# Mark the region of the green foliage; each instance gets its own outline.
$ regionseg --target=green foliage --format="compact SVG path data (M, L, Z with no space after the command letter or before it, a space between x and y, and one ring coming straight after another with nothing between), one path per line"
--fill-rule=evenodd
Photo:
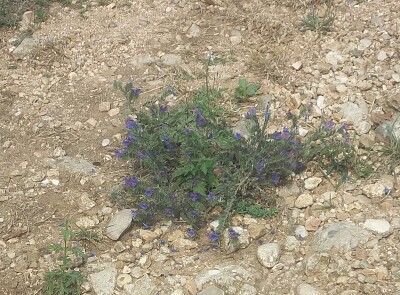
M241 215L245 215L247 214L253 217L258 218L263 218L268 217L268 218L276 216L279 212L274 208L266 208L266 207L259 204L257 204L253 201L240 201L236 203L235 212Z
M14 14L10 12L5 3L2 2L4 1L0 1L0 27L2 26L11 27L15 25L17 23L18 19Z
M332 9L332 4L329 4L327 9L322 17L319 17L315 9L311 10L307 15L301 22L299 28L300 32L304 32L309 30L318 32L320 34L326 34L326 33L331 31L332 29L333 23L335 19L335 15Z
M40 22L41 22L45 21L48 15L47 12L46 12L42 10L35 10L34 12L36 19Z
M248 98L249 98L256 95L261 86L258 84L253 84L249 83L246 79L241 79L240 78L238 87L235 89L235 93L234 95L235 99L239 102L244 102L248 100Z
M59 255L58 260L62 262L60 269L56 269L46 272L41 290L42 293L48 295L80 295L80 285L84 282L84 278L79 271L72 270L70 266L71 256L78 256L84 258L86 257L81 247L71 245L71 238L74 234L74 232L71 228L69 223L66 220L62 232L62 243L57 243L49 245L49 248Z
M114 81L114 87L122 92L132 113L126 121L127 136L123 143L124 149L115 152L118 157L131 161L136 176L129 175L124 181L124 185L114 190L112 194L113 198L132 208L133 220L139 224L147 225L161 218L182 219L188 223L193 230L201 227L215 207L224 209L220 215L218 232L211 232L210 237L213 243L229 225L231 213L248 214L255 217L274 217L278 212L268 206L274 202L270 195L275 187L281 185L294 174L301 172L309 162L314 162L327 177L340 177L340 182L346 180L361 162L352 146L345 124L336 129L332 122L323 123L302 140L297 133L297 125L302 116L308 117L309 108L302 110L299 117L287 115L291 122L290 127L282 126L282 130L271 133L267 129L270 119L269 104L262 115L258 114L255 108L251 108L246 115L248 136L232 132L226 119L228 112L221 107L220 101L223 90L209 88L206 69L206 87L199 90L192 99L171 105L170 97L176 95L170 86L158 97L149 98L139 108L137 104L140 92L132 83L123 84L118 81ZM257 93L261 86L242 80L236 90L238 101L242 101ZM364 165L360 174L367 174L368 166ZM196 236L192 231L189 236Z
M396 129L400 131L400 116L398 116L396 120L392 123L386 123L387 137L387 141L383 148L382 153L382 155L388 158L389 166L391 171L395 171L395 168L399 166L400 164L400 134L395 131Z
M43 7L47 7L49 6L49 2L46 0L35 0L35 4L40 6Z

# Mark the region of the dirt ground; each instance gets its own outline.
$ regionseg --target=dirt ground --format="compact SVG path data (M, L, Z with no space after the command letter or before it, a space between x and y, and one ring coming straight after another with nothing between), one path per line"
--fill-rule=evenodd
M315 98L319 75L316 71L323 72L327 52L348 43L367 29L366 24L375 14L384 17L393 12L385 21L393 21L391 43L399 40L398 24L395 20L400 6L393 1L366 1L358 5L356 1L333 1L336 17L331 32L299 32L298 25L313 6L321 16L327 8L323 1L265 1L207 0L203 1L171 0L115 0L110 2L92 1L65 6L54 2L48 9L48 18L43 22L33 24L29 31L37 42L27 54L17 55L12 52L22 35L18 28L0 28L0 238L0 294L36 294L48 265L46 248L48 244L59 241L61 225L65 220L71 220L73 224L85 217L98 220L92 227L102 233L109 219L108 210L115 211L119 207L110 196L112 188L131 172L128 165L114 156L124 135L124 123L127 113L122 95L112 87L113 80L130 81L143 90L143 100L158 94L170 84L176 89L178 101L189 98L193 92L204 84L205 70L204 60L211 51L221 59L210 67L210 74L214 85L233 90L241 77L261 84L264 97L273 96L275 125L279 127L280 117L300 106ZM221 103L240 115L257 103L260 97L246 104L236 105L229 91ZM384 99L376 99L367 93L365 97L370 107L379 108L389 117L395 112L387 106ZM82 195L87 195L96 205L89 210L82 210ZM325 97L330 105L346 101L340 93ZM99 245L99 252L107 252L115 243L105 238ZM397 83L387 83L387 91L395 90ZM392 60L399 58L398 48L390 55ZM110 106L100 110L99 104L110 101ZM35 7L26 3L18 12ZM299 61L303 70L297 70L292 65ZM281 225L281 216L271 223ZM376 60L367 57L370 66ZM104 139L110 139L110 144L104 144ZM299 93L297 100L292 98L295 93ZM336 117L332 111L328 116Z

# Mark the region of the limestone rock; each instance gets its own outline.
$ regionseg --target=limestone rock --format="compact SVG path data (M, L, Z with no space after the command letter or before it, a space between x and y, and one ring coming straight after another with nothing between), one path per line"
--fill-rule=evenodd
M123 233L124 232L131 226L132 218L132 213L131 209L123 209L115 214L110 221L108 225L106 230L106 234L110 239L114 240L118 240Z
M257 258L260 263L264 266L268 268L271 268L275 266L278 262L281 252L279 245L280 244L274 243L270 243L259 246L257 250Z

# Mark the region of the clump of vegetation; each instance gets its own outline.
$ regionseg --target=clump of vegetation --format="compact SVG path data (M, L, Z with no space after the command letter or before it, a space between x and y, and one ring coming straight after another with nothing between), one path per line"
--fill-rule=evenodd
M261 86L258 84L249 83L246 79L240 79L239 81L239 85L236 87L234 96L237 101L240 102L244 102L248 100L248 98L252 97L256 95Z
M268 104L263 113L258 113L255 108L250 108L245 117L248 123L249 137L232 131L226 119L227 112L219 104L223 90L206 87L199 90L192 99L172 106L167 103L167 97L176 94L172 88L167 88L159 98L152 98L139 107L137 105L141 90L134 87L132 83L123 84L116 81L113 86L123 92L127 100L131 113L126 121L127 135L123 142L123 149L116 151L116 156L131 161L135 168L135 174L127 177L118 193L119 198L134 208L132 212L133 220L139 224L148 225L161 218L178 219L186 221L191 227L191 236L196 236L195 230L201 228L212 212L222 212L219 217L219 229L209 235L213 243L229 225L232 213L249 214L255 217L268 217L276 215L277 211L273 207L273 192L275 187L283 184L293 175L302 171L307 163L311 161L315 162L326 175L340 175L341 179L346 179L357 163L357 155L351 144L345 125L337 127L331 122L326 122L309 134L307 139L301 141L297 133L297 124L299 117L288 114L289 124L274 132L267 132L271 116L270 108ZM242 97L255 94L259 87L250 87L241 80L239 86Z
M80 294L80 287L84 281L83 275L78 271L72 269L71 260L72 257L79 257L84 259L86 256L82 248L78 246L73 246L71 239L75 234L70 225L67 221L63 224L62 237L62 243L51 244L49 248L59 255L58 260L61 261L61 265L59 269L56 269L46 272L44 278L44 283L41 289L41 293L48 295L75 295Z
M303 18L299 26L300 31L304 32L309 30L318 32L320 34L325 34L331 31L335 18L335 14L333 10L333 5L330 0L326 3L327 7L322 17L320 17L315 9L308 12L307 17Z

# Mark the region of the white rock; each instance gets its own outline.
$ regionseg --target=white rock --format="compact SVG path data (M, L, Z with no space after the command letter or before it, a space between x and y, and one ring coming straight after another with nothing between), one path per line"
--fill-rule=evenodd
M310 177L305 180L305 189L310 190L314 189L322 182L322 178L316 177Z
M364 224L364 227L370 230L376 234L386 237L391 234L391 226L389 222L383 219L367 219Z
M372 42L370 39L361 39L359 43L358 48L360 50L364 50L369 47L371 46Z
M318 108L323 109L325 106L325 97L321 95L317 96L317 103L316 103L318 107Z
M304 193L297 198L295 202L295 207L299 208L300 209L305 208L313 204L313 197L308 193Z
M115 115L119 114L120 110L119 108L112 108L114 109L110 109L108 112L109 116L114 117L112 116L117 116Z
M117 278L116 283L118 287L123 287L125 285L132 283L132 277L128 274L120 274Z
M300 70L302 66L302 62L300 61L298 61L296 62L291 65L296 71Z
M188 33L188 38L195 38L200 36L201 34L201 30L199 26L197 24L193 23L190 27Z
M232 253L240 249L243 249L250 245L249 233L248 230L244 229L241 227L232 227L231 229L235 231L239 235L237 239L233 239L231 238L229 233L229 229L224 230L223 240L223 244L224 250L228 253Z
M110 221L107 227L106 232L107 236L111 239L114 240L118 240L119 238L125 230L130 227L132 220L132 210L130 209L123 209L115 214Z
M308 232L304 226L302 225L300 225L296 227L295 231L295 235L299 240L303 240L308 236Z
M110 143L110 139L106 138L107 139L103 139L101 145L104 147L108 146Z
M380 50L377 56L377 59L380 61L385 61L383 60L387 59L387 53L385 51L381 50L381 52Z
M79 202L78 204L80 209L84 211L89 210L95 206L97 204L92 200L90 199L88 194L87 193L83 193L80 197Z
M65 149L64 151L61 147L56 147L54 151L53 152L53 156L56 157L61 157L66 155Z
M98 105L100 106L98 107L100 112L108 112L111 108L111 102L102 102Z
M311 285L306 283L302 283L298 285L296 289L297 295L321 295L320 291L315 288Z
M305 129L306 128L299 127L298 130L299 135L302 137L304 137L308 134L309 130Z
M178 249L194 249L198 247L198 246L197 242L190 240L182 238L178 238L172 242L173 246Z
M92 283L94 291L98 294L105 295L110 295L114 294L114 291L116 280L117 271L115 267L111 266L108 266L103 270L99 272L91 274L90 275L90 279Z
M369 198L379 198L384 196L385 191L385 187L382 183L378 182L377 183L364 185L362 186L362 190L365 195Z
M85 228L92 228L99 224L99 220L98 220L97 216L95 216L89 217L86 216L79 218L77 222L76 220L76 224L78 227Z
M334 51L331 51L326 54L325 61L333 66L337 66L339 64L343 63L344 59L342 55Z
M257 250L257 258L260 263L264 266L268 268L271 268L275 266L278 262L281 252L279 245L280 244L274 243L270 243L259 246Z

